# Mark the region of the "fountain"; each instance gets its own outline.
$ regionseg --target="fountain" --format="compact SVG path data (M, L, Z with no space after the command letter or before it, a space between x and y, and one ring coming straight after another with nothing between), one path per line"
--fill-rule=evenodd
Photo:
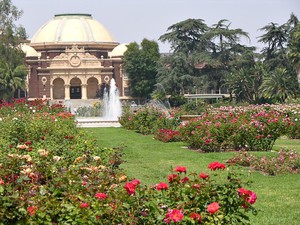
M105 89L104 88L103 107L103 120L108 121L118 121L118 119L122 114L122 108L121 103L119 99L119 91L117 87L114 79L112 78L110 82L110 86L109 91Z
M100 117L77 117L76 120L78 124L79 127L119 127L121 126L119 122L118 121L119 118L122 114L122 106L119 97L119 92L117 88L115 80L112 78L110 81L110 86L108 90L105 87L104 92L102 106L102 116Z

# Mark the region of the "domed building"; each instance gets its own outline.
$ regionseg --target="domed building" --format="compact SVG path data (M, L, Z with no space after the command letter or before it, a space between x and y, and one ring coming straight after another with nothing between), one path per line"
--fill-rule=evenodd
M129 98L129 93L127 83L127 77L123 74L122 67L122 60L124 52L127 50L126 44L119 44L102 24L92 18L91 14L59 14L46 23L36 32L27 46L23 46L22 48L26 55L26 64L28 65L27 96L29 99L38 98L47 98L52 100L87 99L95 99L101 97L104 87L108 85L111 79L114 78L119 90L121 99L125 99Z

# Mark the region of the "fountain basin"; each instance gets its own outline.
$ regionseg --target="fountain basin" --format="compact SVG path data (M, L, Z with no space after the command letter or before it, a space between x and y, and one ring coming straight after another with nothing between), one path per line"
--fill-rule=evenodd
M120 125L119 121L111 120L105 120L104 118L98 117L76 117L75 120L76 124L77 122L77 127L85 128L94 127L121 127L121 123Z

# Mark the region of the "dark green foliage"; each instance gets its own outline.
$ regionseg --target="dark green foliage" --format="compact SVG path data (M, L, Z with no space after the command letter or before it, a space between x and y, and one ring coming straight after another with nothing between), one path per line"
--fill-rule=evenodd
M156 65L159 58L160 57L159 52L158 44L154 41L150 41L146 39L144 39L141 44L141 48L136 42L128 44L128 48L124 55L124 71L128 74L131 90L131 95L135 97L147 97L153 92L156 78L157 70Z

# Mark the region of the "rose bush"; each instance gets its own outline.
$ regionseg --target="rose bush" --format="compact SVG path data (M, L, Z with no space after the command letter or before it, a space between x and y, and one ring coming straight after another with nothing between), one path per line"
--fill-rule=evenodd
M300 173L300 155L296 152L282 149L277 153L273 153L277 155L274 157L270 156L266 157L267 156L260 157L253 155L246 151L239 151L236 156L226 161L229 163L247 167L248 167L266 174L270 175L274 175L286 173L294 173L292 174Z
M174 130L178 127L180 123L179 116L176 116L175 113L170 113L156 108L154 107L148 106L146 107L140 108L137 112L133 113L128 110L123 114L119 121L123 127L130 130L134 130L142 134L152 134L156 133L159 129Z
M222 224L249 224L248 212L256 213L253 204L255 199L251 196L251 201L239 192L240 188L244 188L247 183L242 181L242 177L231 168L220 162L214 162L207 167L212 171L203 171L199 174L193 172L189 174L188 167L178 166L172 169L170 178L150 186L144 185L137 179L129 180L124 173L118 166L122 163L122 154L121 149L99 149L93 139L81 129L76 128L73 116L63 111L62 107L52 107L42 103L34 112L28 102L14 102L14 105L2 106L0 110L1 119L1 129L0 143L1 147L0 160L0 224L47 224L51 225L66 224L164 224L169 223L192 224L200 223L207 224L217 223ZM13 118L17 118L20 123L16 123Z
M269 106L236 107L238 108L226 107L222 107L217 110L213 109L209 112L204 113L200 116L182 125L179 130L181 134L182 140L186 142L192 148L207 152L245 149L251 151L255 150L262 151L268 151L272 149L274 143L281 135L285 135L293 124L286 111L267 105Z

